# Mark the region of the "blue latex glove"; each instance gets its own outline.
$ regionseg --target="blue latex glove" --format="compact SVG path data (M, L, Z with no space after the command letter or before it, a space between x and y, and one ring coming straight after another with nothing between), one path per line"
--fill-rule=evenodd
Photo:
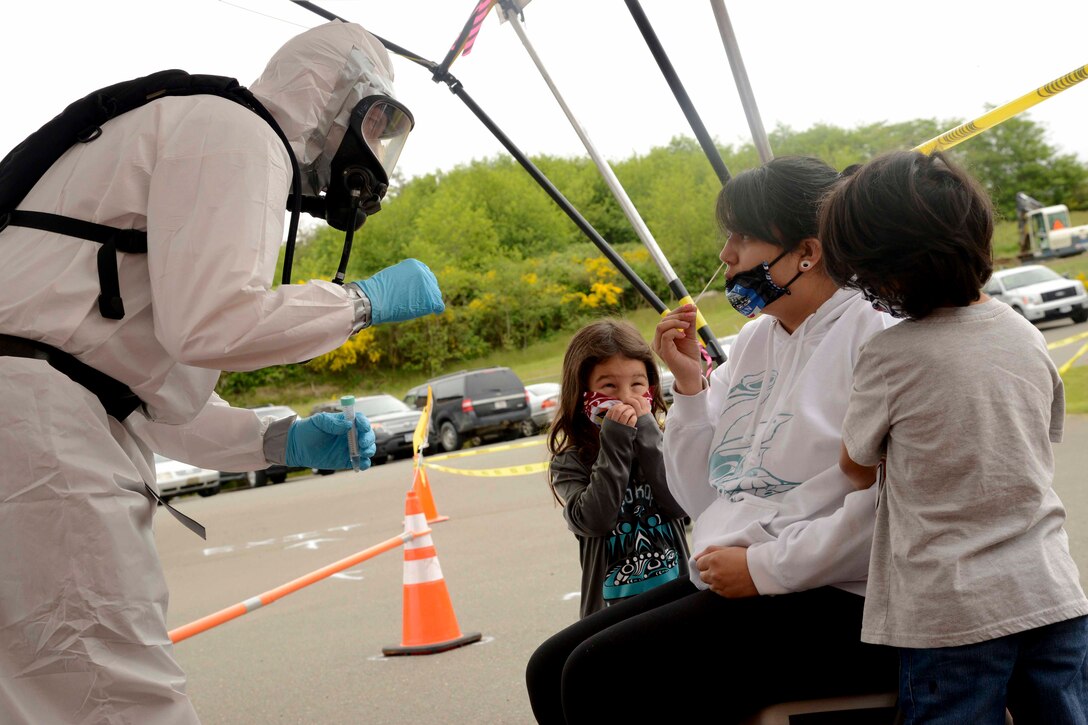
M352 469L352 464L349 451L348 436L352 426L342 413L319 413L310 417L295 420L288 430L285 462L288 467L305 467L332 470ZM361 460L360 471L371 467L370 458L376 453L375 438L368 420L362 413L355 413L355 428Z
M415 259L406 259L377 273L368 279L354 282L371 301L371 324L405 321L433 313L438 314L445 309L436 278L425 264Z

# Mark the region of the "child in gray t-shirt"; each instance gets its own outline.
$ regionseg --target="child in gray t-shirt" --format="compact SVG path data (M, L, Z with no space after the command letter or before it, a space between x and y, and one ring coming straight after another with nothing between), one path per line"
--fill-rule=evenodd
M1062 440L1064 388L1039 331L1003 303L979 292L991 273L992 206L980 185L938 153L896 152L872 160L840 184L827 199L820 215L826 270L837 283L860 289L876 308L906 320L871 338L861 349L843 430L842 468L861 489L873 484L879 465L883 465L861 640L900 647L900 706L909 722L1003 723L1006 705L1018 722L1085 722L1088 712L1088 606L1063 526L1066 511L1052 487L1054 464L1051 443Z

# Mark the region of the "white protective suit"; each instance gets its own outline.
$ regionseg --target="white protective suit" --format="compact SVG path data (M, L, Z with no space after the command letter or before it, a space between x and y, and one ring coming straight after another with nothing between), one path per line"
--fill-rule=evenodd
M118 322L99 315L96 243L13 226L0 233L0 333L43 341L128 385L147 405L121 423L107 416L95 395L40 360L0 356L0 720L4 723L152 723L159 725L197 722L166 628L167 590L150 529L156 505L144 485L156 486L151 451L215 470L257 470L268 464L261 446L268 421L224 403L212 392L221 370L249 370L308 359L337 348L351 335L356 312L345 288L321 281L272 289L292 172L286 150L270 126L248 109L218 96L159 98L106 123L99 139L70 149L44 176L18 208L55 213L112 226L147 230L148 252L118 255L120 287L127 314ZM280 122L304 169L322 173L343 135L344 120L357 100L373 93L391 94L392 65L380 43L357 25L329 22L286 43L251 89Z

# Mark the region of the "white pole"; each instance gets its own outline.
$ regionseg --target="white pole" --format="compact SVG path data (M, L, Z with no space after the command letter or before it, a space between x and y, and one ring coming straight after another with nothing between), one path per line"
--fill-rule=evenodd
M774 158L763 125L740 52L723 0L710 0L732 72L756 148L762 162L766 163Z
M517 18L517 13L512 10L506 10L506 19L510 22L531 58L590 155L635 231L644 244L668 283L677 280L677 276L608 163L604 160L579 122L574 116L540 60Z

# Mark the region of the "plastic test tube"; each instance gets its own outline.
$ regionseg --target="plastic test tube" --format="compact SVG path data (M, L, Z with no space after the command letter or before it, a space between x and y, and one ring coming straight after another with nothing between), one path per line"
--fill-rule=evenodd
M355 425L355 397L352 395L341 396L340 400L342 411L346 419L350 422L352 427L349 433L348 445L350 458L353 470L360 471L361 457L359 451Z

